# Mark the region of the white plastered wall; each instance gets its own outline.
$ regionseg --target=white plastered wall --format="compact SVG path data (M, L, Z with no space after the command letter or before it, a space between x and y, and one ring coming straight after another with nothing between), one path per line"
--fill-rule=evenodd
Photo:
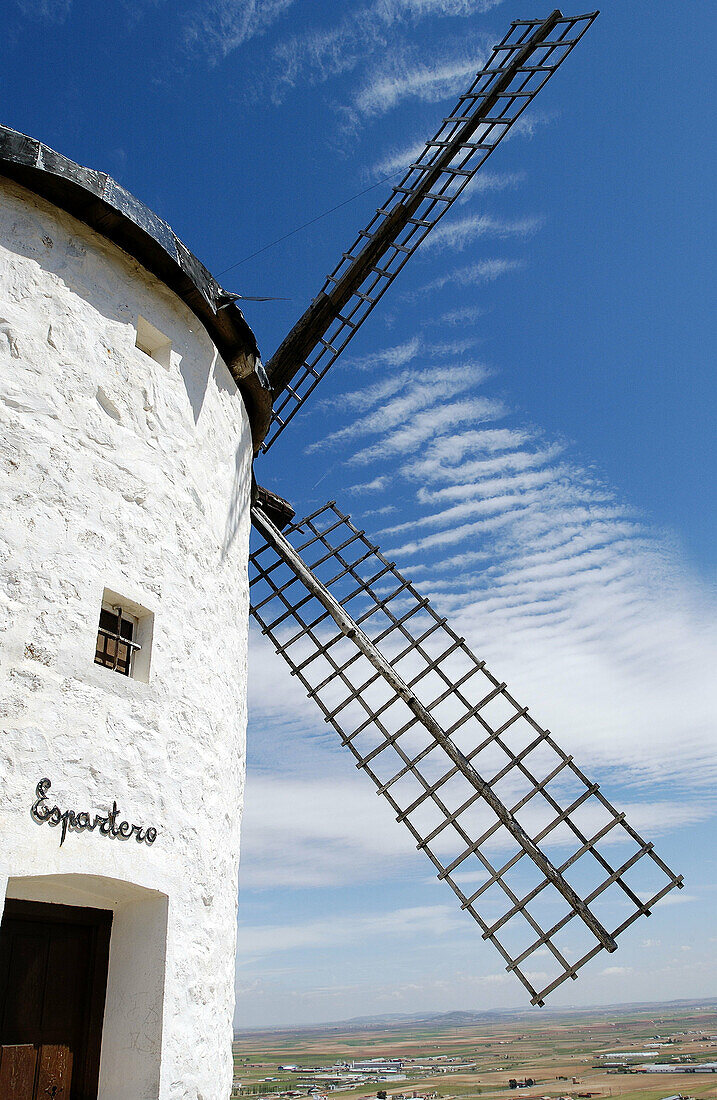
M251 443L246 411L236 385L199 322L179 300L130 258L73 219L14 184L0 180L0 663L0 907L9 878L8 896L58 900L85 895L88 904L115 909L107 1011L125 1003L124 1032L132 1041L103 1045L99 1094L106 1100L217 1100L230 1090L239 832L243 791L248 598L247 569ZM154 614L149 683L128 679L93 662L100 605L107 588ZM106 815L115 799L123 819L159 829L153 846L72 830L60 847L60 830L30 819L36 783L51 778L50 805ZM157 974L132 1007L132 936L138 943L143 920L156 942L166 921L166 957L156 961L164 993L159 1027L151 1003ZM135 348L136 321L141 315L172 342L168 366ZM136 1055L132 1043L146 1046L139 1078L122 1073Z

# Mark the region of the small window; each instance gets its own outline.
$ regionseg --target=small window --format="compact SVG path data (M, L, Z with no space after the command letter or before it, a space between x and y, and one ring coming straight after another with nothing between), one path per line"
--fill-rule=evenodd
M96 664L130 678L148 683L153 632L154 615L143 606L105 588L103 595L97 631L94 660Z
M135 344L139 350L165 367L169 367L171 360L171 342L167 337L144 318L138 315Z
M102 607L100 615L95 658L96 663L127 676L131 676L134 655L135 651L140 650L141 646L135 639L137 622L135 618L126 614L120 605L112 608Z

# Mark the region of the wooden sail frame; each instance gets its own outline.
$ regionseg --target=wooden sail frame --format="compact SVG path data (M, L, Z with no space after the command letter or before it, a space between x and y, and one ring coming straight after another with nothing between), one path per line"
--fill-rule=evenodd
M252 615L364 771L460 901L537 1004L602 950L615 951L617 937L681 881L560 746L471 651L466 643L332 501L282 532L257 505L251 519L265 541L250 557Z
M265 366L275 399L271 426L261 450L268 451L348 344L410 257L471 181L482 165L591 26L598 12L567 18L557 9L546 20L516 20L465 93L397 185L329 275L319 293Z

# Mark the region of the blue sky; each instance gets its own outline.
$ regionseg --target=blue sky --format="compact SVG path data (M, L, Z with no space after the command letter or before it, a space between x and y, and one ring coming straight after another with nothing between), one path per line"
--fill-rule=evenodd
M640 5L606 0L601 17L480 174L480 180L403 272L345 355L258 469L258 478L292 500L301 514L335 496L468 639L472 646L684 876L688 886L625 935L617 955L600 959L548 1002L557 1005L712 995L717 961L715 834L717 743L708 701L715 665L713 286L715 21L712 3ZM522 0L104 0L10 0L5 9L1 120L83 163L109 172L164 217L230 290L291 299L245 308L266 360L391 185L385 183L249 261L253 252L402 167L418 143L429 136L512 18L542 16L550 10ZM253 638L249 756L237 976L239 1024L301 1023L369 1013L522 1006L524 995L398 827L269 650Z

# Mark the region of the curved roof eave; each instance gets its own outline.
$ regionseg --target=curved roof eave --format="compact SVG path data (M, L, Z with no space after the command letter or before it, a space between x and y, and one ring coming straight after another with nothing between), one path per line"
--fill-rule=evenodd
M255 337L239 308L232 302L222 301L223 290L206 268L182 243L167 224L108 175L80 166L36 140L0 124L0 174L15 181L69 213L121 248L181 298L203 324L236 381L245 401L251 425L254 451L256 455L269 426L272 405L271 390L261 360Z

